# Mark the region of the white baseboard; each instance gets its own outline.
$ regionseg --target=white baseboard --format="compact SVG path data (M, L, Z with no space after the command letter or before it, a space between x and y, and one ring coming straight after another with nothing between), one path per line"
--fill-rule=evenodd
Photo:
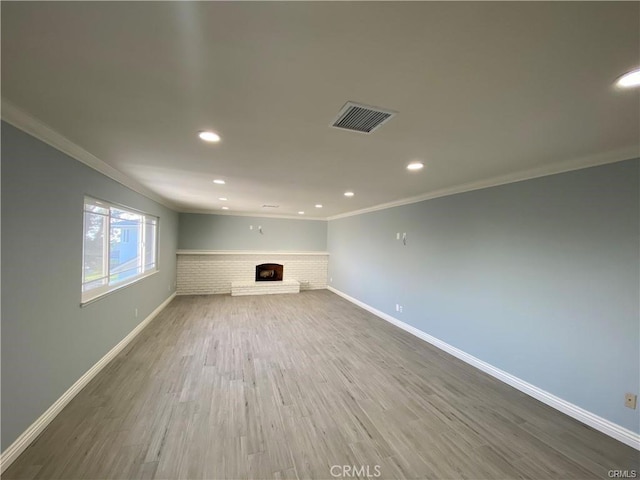
M633 448L640 450L640 434L636 433L571 403L517 377L493 366L416 328L366 304L328 285L327 289L364 309L448 353L468 364L473 366L497 379L591 427Z
M177 294L173 293L116 345L83 375L30 426L4 451L0 455L0 473L4 472L17 458L38 436L74 397L104 368L172 301Z

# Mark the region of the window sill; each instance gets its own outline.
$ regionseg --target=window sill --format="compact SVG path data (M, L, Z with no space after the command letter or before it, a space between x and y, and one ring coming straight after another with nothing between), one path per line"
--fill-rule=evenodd
M80 307L82 308L99 300L114 293L119 291L140 281L159 273L159 270L155 270L155 271L144 274L130 281L124 282L115 286L111 289L105 292L99 294L84 301L80 301Z

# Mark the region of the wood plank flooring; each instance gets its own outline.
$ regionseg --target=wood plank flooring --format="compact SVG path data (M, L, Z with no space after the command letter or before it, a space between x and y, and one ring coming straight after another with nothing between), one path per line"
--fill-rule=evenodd
M1 477L5 479L269 479L390 478L451 479L569 479L608 478L608 470L638 470L638 452L558 412L467 365L325 290L286 295L234 297L224 295L177 297L115 360L93 379Z

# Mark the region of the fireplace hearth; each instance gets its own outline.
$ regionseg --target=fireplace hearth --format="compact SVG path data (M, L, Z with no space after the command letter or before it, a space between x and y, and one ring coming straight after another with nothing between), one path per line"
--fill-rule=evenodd
M277 264L262 264L256 266L256 270L255 279L256 282L269 281L283 281L283 265Z

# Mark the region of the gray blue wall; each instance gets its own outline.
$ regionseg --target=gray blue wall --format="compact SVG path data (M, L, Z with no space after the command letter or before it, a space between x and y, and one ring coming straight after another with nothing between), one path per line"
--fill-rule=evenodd
M639 393L640 296L640 161L636 160L531 180L337 220L328 222L215 215L181 214L178 240L178 215L3 122L2 127L2 451L6 448L83 374L174 291L176 249L331 251L329 276L334 287L526 381L638 433L640 411L623 408L624 392ZM160 216L160 272L80 309L83 195L88 194ZM396 232L408 232L407 246L396 240ZM262 224L264 236L248 229ZM396 302L404 306L403 313L394 312Z
M329 274L331 286L501 369L626 428L639 433L640 411L623 407L624 392L640 393L640 350L639 276L640 266L639 201L640 161L633 160L500 186L331 221L328 226ZM396 240L396 232L407 232L407 246ZM404 306L402 314L395 311L396 302Z
M92 366L130 332L174 291L176 274L176 255L178 217L176 213L140 195L6 123L2 123L2 243L2 354L2 427L1 446L2 452ZM83 228L83 198L85 194L122 204L159 216L160 272L80 308ZM139 310L138 318L133 317L135 307Z
M213 250L289 251L326 251L327 229L327 222L322 220L304 220L226 215L204 214L189 214L181 213L179 220L179 238L178 249ZM263 234L258 233L258 226L262 226ZM253 224L254 230L248 229Z

